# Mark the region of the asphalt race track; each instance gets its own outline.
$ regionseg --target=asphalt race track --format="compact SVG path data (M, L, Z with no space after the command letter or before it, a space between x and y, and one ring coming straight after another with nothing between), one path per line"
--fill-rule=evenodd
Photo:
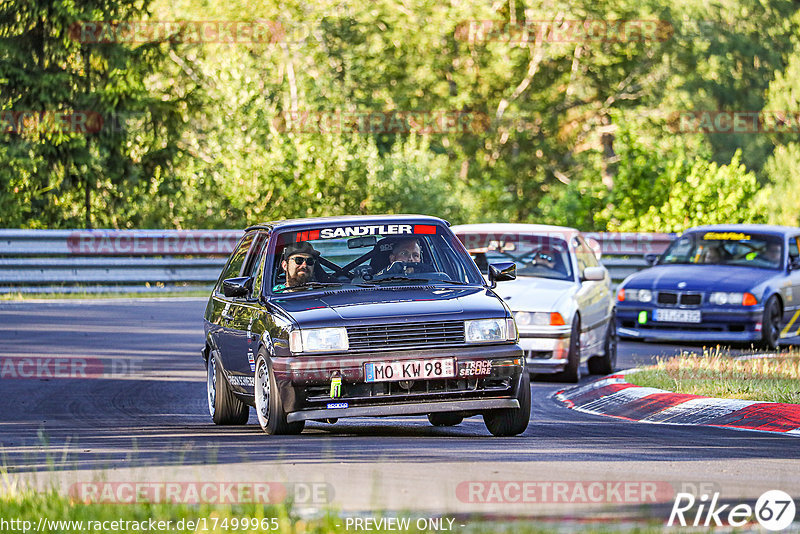
M532 422L523 437L492 438L479 417L452 428L433 428L425 418L344 420L334 425L310 422L301 436L269 437L260 432L253 414L245 427L217 427L211 423L206 406L204 369L199 353L203 340L202 321L205 299L0 302L0 452L6 471L41 487L54 484L64 492L80 493L93 480L140 483L275 482L294 494L297 505L317 509L330 505L351 512L385 509L455 514L488 513L493 515L555 517L595 516L601 510L666 520L675 492L719 492L722 502L751 502L765 491L778 488L797 498L800 493L800 437L721 429L640 424L578 413L562 407L550 397L565 384L534 382ZM621 369L697 347L622 342L617 366ZM567 482L570 492L544 494L536 499L521 496L514 483L540 483L540 487ZM600 502L573 492L576 485L615 484L610 497ZM657 487L658 503L640 491ZM617 488L631 486L631 493L618 499Z

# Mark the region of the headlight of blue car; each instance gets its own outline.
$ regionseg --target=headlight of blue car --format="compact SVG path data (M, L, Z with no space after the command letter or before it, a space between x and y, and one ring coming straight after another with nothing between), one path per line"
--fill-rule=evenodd
M712 292L709 298L709 303L717 305L734 305L751 306L757 304L757 300L755 296L747 292Z
M620 289L618 293L618 301L650 303L652 300L652 291L647 289Z

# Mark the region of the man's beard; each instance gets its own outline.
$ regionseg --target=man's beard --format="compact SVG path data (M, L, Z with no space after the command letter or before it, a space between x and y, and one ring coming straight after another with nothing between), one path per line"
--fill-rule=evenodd
M311 277L311 271L298 269L295 273L295 276L287 278L287 286L291 287L294 286L300 285L309 281Z

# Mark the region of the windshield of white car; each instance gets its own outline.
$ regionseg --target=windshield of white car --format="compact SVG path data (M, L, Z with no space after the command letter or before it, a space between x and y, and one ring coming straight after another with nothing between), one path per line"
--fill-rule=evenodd
M488 274L488 266L493 263L513 261L517 265L516 276L521 277L534 277L561 280L573 280L572 262L567 244L564 240L553 238L544 238L540 241L530 240L524 240L507 241L502 243L493 243L486 249L471 252L473 259L484 274Z
M658 264L693 264L722 265L752 267L768 269L780 269L783 263L783 248L781 236L753 234L749 232L729 231L714 231L712 232L695 232L683 235L671 245L659 260Z

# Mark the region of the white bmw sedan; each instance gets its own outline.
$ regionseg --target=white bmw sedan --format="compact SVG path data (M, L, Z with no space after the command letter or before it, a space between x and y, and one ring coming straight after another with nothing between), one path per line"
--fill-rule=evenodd
M576 229L556 226L524 224L475 224L456 226L452 228L483 273L487 275L489 264L502 261L514 261L517 267L516 280L504 283L492 289L507 303L514 315L529 372L533 374L554 374L555 379L567 382L576 382L580 379L582 364L586 363L591 374L607 374L613 372L616 363L617 341L614 300L608 271L599 262L593 249Z

